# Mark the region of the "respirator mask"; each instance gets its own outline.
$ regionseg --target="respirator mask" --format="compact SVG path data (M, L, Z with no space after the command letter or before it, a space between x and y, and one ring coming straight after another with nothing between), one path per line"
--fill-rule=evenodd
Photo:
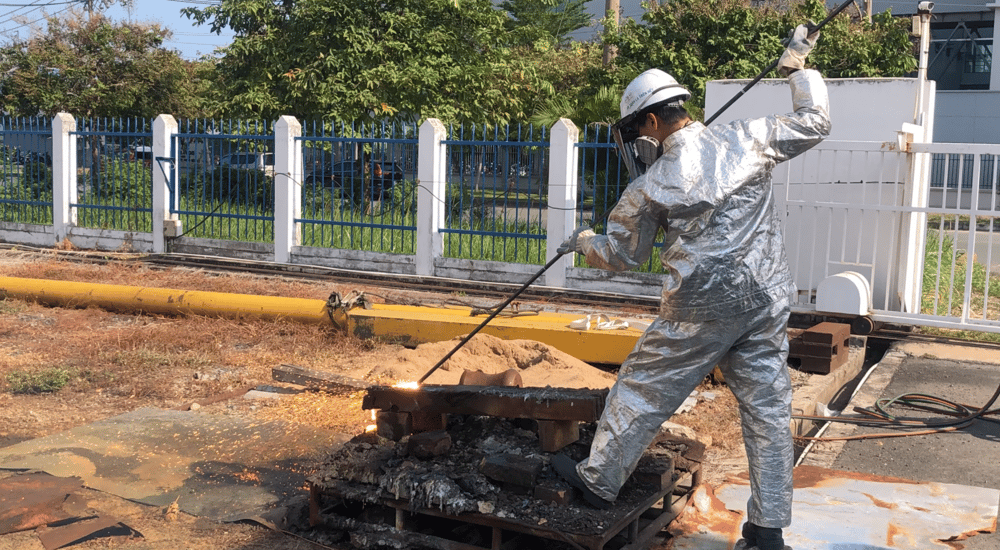
M648 167L652 165L662 154L662 146L659 140L650 136L639 136L633 143L633 147L639 160Z

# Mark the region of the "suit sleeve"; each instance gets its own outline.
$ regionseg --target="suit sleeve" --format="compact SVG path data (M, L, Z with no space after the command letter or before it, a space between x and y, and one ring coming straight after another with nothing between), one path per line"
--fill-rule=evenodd
M830 135L831 128L828 93L826 85L820 74L814 70L800 70L789 76L794 112L782 115L776 115L750 122L750 132L763 142L764 154L777 163L791 159L814 146Z

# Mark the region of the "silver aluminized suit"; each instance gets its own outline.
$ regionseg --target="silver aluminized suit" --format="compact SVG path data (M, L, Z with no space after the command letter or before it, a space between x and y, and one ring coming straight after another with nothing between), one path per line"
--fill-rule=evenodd
M791 384L786 364L788 345L786 332L791 297L795 290L789 272L771 186L771 170L781 162L797 156L825 138L831 131L826 86L818 72L802 69L789 76L795 112L710 127L695 122L666 137L661 158L629 185L608 219L607 235L582 235L576 248L592 266L613 270L630 270L649 260L659 228L666 230L660 259L666 271L659 317L646 331L621 367L596 433L589 458L577 465L577 472L597 495L612 501L661 426L717 364L739 403L745 445L749 461L752 495L748 505L748 521L762 527L787 528L791 520L793 448L790 427Z

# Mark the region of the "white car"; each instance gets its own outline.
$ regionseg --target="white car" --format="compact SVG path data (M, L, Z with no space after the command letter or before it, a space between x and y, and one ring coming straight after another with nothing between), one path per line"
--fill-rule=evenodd
M224 167L247 170L259 170L264 172L267 177L274 177L274 158L273 153L233 153L222 157L219 163L219 167Z

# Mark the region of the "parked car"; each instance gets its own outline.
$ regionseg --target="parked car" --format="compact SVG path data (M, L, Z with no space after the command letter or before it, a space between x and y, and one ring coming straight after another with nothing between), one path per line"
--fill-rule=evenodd
M355 160L328 163L314 166L305 170L304 177L306 185L320 185L331 188L341 188L345 183L352 184L361 181L361 186L370 190L372 199L380 200L385 191L392 189L395 184L405 178L402 167L393 162L375 161L364 162Z
M219 162L219 167L246 170L258 170L264 172L268 177L273 177L274 173L274 157L273 153L263 153L241 152L223 156Z
M153 158L152 147L144 145L137 145L129 149L129 160L142 162L147 166L151 165Z

